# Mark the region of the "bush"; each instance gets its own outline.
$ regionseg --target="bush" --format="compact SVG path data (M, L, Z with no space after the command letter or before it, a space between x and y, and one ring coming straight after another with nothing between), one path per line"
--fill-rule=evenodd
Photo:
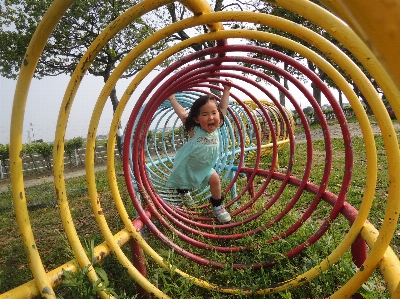
M76 150L83 147L84 141L82 137L76 137L74 138L69 140L65 142L65 146L64 150L66 155L69 157L70 162L71 164L72 157Z
M2 161L2 165L4 166L5 164L5 162L8 158L9 160L9 144L3 145L4 144L0 144L0 161Z
M37 166L35 161L34 156L37 152L36 149L36 143L30 143L26 144L23 144L22 149L22 153L30 157L32 162L35 169L37 169Z
M33 148L35 149L37 153L41 154L45 160L47 165L47 169L50 170L52 169L51 158L52 158L53 148L53 144L49 144L45 142L42 142L38 143L34 143L35 147Z

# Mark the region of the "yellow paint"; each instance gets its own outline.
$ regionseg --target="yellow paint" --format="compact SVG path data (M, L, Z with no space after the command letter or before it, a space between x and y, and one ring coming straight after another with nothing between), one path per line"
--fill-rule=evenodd
M400 210L399 193L400 158L396 134L379 97L370 83L348 58L334 46L315 33L280 18L251 12L223 12L213 13L206 0L183 0L179 1L196 15L166 27L139 44L122 60L104 86L94 109L88 132L87 157L94 157L93 153L97 125L108 95L124 71L138 56L164 37L196 25L208 25L212 33L194 37L171 47L159 55L140 71L129 85L122 98L110 126L107 157L114 157L115 136L121 116L132 93L143 79L157 66L169 56L192 44L210 40L242 38L251 38L275 43L294 50L315 63L335 81L351 104L359 121L366 145L367 165L366 187L362 203L356 220L343 240L325 260L308 271L272 289L259 290L259 294L283 291L300 285L318 276L344 254L360 232L372 248L364 265L364 271L358 271L349 281L330 298L346 298L356 291L379 264L382 269L393 299L400 296L399 260L389 247L397 223ZM324 28L350 50L362 62L384 91L397 116L400 115L400 94L396 85L400 86L400 63L396 56L400 43L398 31L400 27L399 1L348 1L322 0L357 32L361 39L343 22L320 7L306 0L275 0L276 4L298 13ZM72 4L73 0L56 0L43 18L26 52L26 63L22 65L16 89L12 114L10 153L13 197L17 220L30 263L30 267L35 280L35 286L45 298L56 298L52 289L51 274L46 274L37 250L26 206L21 157L23 120L29 86L40 55L48 37L67 8ZM75 229L68 205L64 180L63 157L65 131L71 107L81 80L101 47L128 23L159 6L174 2L170 0L159 1L145 0L123 14L98 36L83 56L72 76L60 108L54 145L54 169L55 185L63 223L67 235L81 268L91 263L83 249ZM351 76L370 104L382 132L389 164L390 187L384 222L378 233L366 222L374 195L377 172L376 150L370 124L366 115L351 87L331 65L310 50L290 40L271 34L246 30L223 30L221 23L231 20L259 23L277 28L309 41L330 57ZM87 159L86 169L89 194L96 219L109 248L109 252L113 252L132 277L145 289L159 298L168 298L137 271L120 249L120 245L111 232L104 216L97 213L101 206L95 183L93 160ZM107 162L110 186L118 211L130 235L135 238L146 253L165 269L170 267L141 237L134 229L121 199L116 181L114 160L110 158ZM176 268L176 273L194 280L195 285L217 291L218 286L191 276ZM11 292L11 296L28 294L35 287L31 285ZM233 287L220 290L222 293L251 293ZM91 270L90 279L95 280L97 276ZM104 293L100 293L101 298L108 298Z
M379 1L367 0L362 1L354 0L340 0L336 1L330 0L322 0L320 1L334 12L352 28L369 47L390 75L397 86L400 86L400 62L398 58L398 50L400 47L400 1L396 0ZM396 114L398 119L400 114Z
M52 31L60 19L73 1L69 0L55 0L46 13L34 34L26 52L24 60L21 66L20 74L17 82L12 111L10 134L10 165L12 190L15 210L18 224L25 250L28 257L30 268L41 295L45 298L56 298L40 258L31 227L26 202L24 187L22 161L20 154L22 150L22 135L24 115L28 91L35 69L41 53Z

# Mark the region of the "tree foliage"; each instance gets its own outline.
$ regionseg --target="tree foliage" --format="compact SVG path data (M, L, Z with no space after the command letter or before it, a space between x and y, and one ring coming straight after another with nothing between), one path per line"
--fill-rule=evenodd
M36 68L34 75L38 79L48 76L55 76L61 74L72 74L83 54L99 34L115 19L128 9L140 1L114 0L76 0L66 12L49 38ZM0 2L0 58L0 75L7 78L16 79L28 45L37 26L53 0L42 0L38 1L26 0L8 0ZM138 18L123 29L102 48L88 69L89 74L102 77L105 83L115 67L137 44L153 34L155 30L151 22L145 22L142 18ZM137 58L125 71L121 78L129 78L137 73L153 58L162 50L166 48L166 41L157 44ZM119 102L115 87L109 94L114 112ZM117 136L118 150L122 153L122 142L120 136Z
M53 144L51 144L44 142L40 142L38 143L34 143L36 152L40 154L44 159L45 160L47 165L47 169L50 170L52 169L52 165L51 160L53 152Z
M27 143L22 145L22 153L25 155L29 156L34 166L34 168L37 168L36 161L35 163L34 155L37 153L36 148L36 143Z
M255 11L283 18L289 20L294 23L305 27L328 39L332 39L328 33L324 30L310 21L295 13L287 10L277 5L264 2L257 6ZM271 42L267 42L256 40L251 40L252 44L274 50L284 54L296 60L300 61L307 66L311 70L323 81L327 78L326 74L314 64L310 61L306 60L302 55L292 50ZM256 25L257 30L270 33L284 37L303 45L319 54L323 54L316 47L302 39L295 36L285 31L270 26L260 25ZM282 64L283 68L299 80L307 83L307 78L297 69L281 61L265 55L259 54L251 54L252 57L269 61L275 64L280 63ZM279 82L282 80L281 76L271 70L264 68L260 70L272 77ZM317 86L312 83L311 86L313 89L313 94L320 106L321 104L321 98L320 91ZM285 105L284 95L281 92L280 97L280 101L282 105ZM288 87L286 79L283 79L283 83L287 89Z
M158 30L166 26L193 16L193 12L192 12L178 1L176 1L159 8L151 12L150 19L158 21L155 23ZM264 1L261 0L243 1L214 0L207 1L210 5L213 11L218 12L218 11L241 10L253 10L255 6ZM205 25L197 26L180 31L167 38L167 42L171 44L183 41L200 34L208 33L211 30ZM188 49L182 49L171 58L171 60L177 60L185 55L212 47L216 46L216 41L211 40L209 41L205 41L201 43L193 44ZM219 90L211 89L214 94L221 95ZM206 59L206 57L201 57L198 59ZM212 81L211 84L215 84Z
M0 144L0 161L2 161L3 168L6 164L6 160L9 159L9 144L4 144L6 145Z
M274 4L270 1L269 3L265 2L261 2L255 7L255 11L281 17L315 32L339 48L360 68L375 87L378 92L382 92L378 85L365 68L357 59L354 55L324 29L307 19L293 12ZM317 66L313 62L308 60L291 50L272 43L267 43L253 39L250 43L269 48L280 52L299 61L305 65L330 87L338 89L339 93L339 99L341 105L341 92L332 79ZM289 33L269 26L258 25L257 30L267 32L288 38L305 46L321 56L332 64L349 83L353 85L354 92L363 100L365 100L363 96L348 74L341 68L328 56L322 52L312 44ZM321 105L321 92L316 84L311 83L313 94L319 105ZM300 73L294 69L285 65L285 69L300 80L304 81L306 78ZM269 60L274 63L278 63L271 58L256 54L252 56L262 59ZM268 70L262 70L266 73L273 77L278 81L280 80L279 76ZM319 1L315 0L310 0L318 5L321 5ZM250 0L244 0L241 2L253 2Z
M65 146L64 149L65 153L69 158L71 162L73 156L78 149L83 147L84 141L82 137L75 137L65 142Z
M160 29L168 25L185 19L194 15L192 12L178 1L176 1L159 8L151 12L151 14L147 17L153 20L156 19L155 26ZM242 1L214 0L207 1L210 5L213 11L217 12L219 11L242 10L240 11L249 10L254 10L263 2L262 0ZM168 42L180 42L188 39L198 34L209 33L209 28L205 25L197 26L180 31L174 34L168 38ZM183 49L179 55L183 55L191 51L199 51L216 45L215 41L204 41L206 42L191 45L191 49Z
M35 74L35 78L42 78L46 76L54 76L60 74L71 74L84 53L97 36L101 33L106 26L126 10L136 3L133 1L116 0L112 1L106 0L77 0L72 4L51 35L40 58ZM0 62L0 74L5 77L15 79L18 75L20 66L28 44L38 24L53 0L30 1L26 0L8 0L1 3L0 36L2 41L0 45L0 54L2 58ZM101 76L106 80L119 61L136 45L155 31L152 27L141 19L136 19L106 44L87 71L94 76ZM133 64L128 67L123 77L129 77L137 73L160 50L164 48L164 44L158 44L155 48L145 53Z

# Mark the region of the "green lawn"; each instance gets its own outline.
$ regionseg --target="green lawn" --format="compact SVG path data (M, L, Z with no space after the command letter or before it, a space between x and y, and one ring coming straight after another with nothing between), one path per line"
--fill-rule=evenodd
M318 230L322 222L331 211L331 206L324 202L319 203L315 212L290 236L279 238L273 242L266 242L298 221L315 196L304 191L295 205L277 224L272 224L260 232L247 237L231 241L213 240L195 237L209 246L252 246L249 250L237 253L222 253L212 249L199 249L179 239L176 232L158 227L167 237L186 250L215 262L226 263L225 267L218 269L207 266L201 266L189 261L167 247L147 230L145 239L164 259L191 275L219 285L254 290L267 287L297 276L315 266L333 251L349 229L348 221L341 216L332 222L329 229L318 242L308 247L298 256L289 260L284 254L300 244ZM55 196L52 184L47 183L26 189L27 202L32 208L30 219L39 251L46 269L51 270L72 259L73 254L62 227L58 207L54 203ZM10 191L0 193L0 234L2 249L0 256L0 294L32 279L15 219ZM261 298L324 298L333 293L350 279L357 270L351 261L351 252L346 252L339 261L315 279L289 291L254 297ZM97 245L104 241L91 210L84 177L66 180L70 208L79 237L90 253L91 244ZM193 282L159 266L147 257L147 275L149 280L172 298L248 298L253 296L223 294L194 286ZM121 298L135 298L137 294L134 282L114 257L110 255L97 269L103 276L105 285ZM382 138L376 135L379 167L378 183L372 208L368 220L379 230L385 212L388 184L387 163ZM347 194L347 202L359 209L365 186L366 164L364 143L362 138L352 138L354 161L351 185ZM106 171L96 173L96 182L100 200L108 223L114 233L124 228L115 208L109 188ZM288 185L275 204L254 221L248 224L231 229L228 234L242 233L263 226L279 214L297 191L297 187ZM69 277L69 286L64 286L56 289L57 296L65 298L93 298L95 289L85 278L85 270ZM340 190L344 171L344 148L342 139L332 139L333 163L327 190L336 193ZM377 269L359 291L366 298L390 298L381 273ZM309 181L318 186L324 173L325 161L325 149L323 141L313 141L314 156L312 170ZM303 143L296 146L292 175L299 178L303 175L306 161L305 156L307 145ZM254 210L261 211L281 186L281 181L273 179L254 206ZM251 269L232 270L232 264L250 264L274 260L276 265L255 270ZM123 177L118 175L121 195L133 220L135 213L124 185ZM400 253L400 227L398 226L391 245L396 253ZM289 157L287 147L279 153L281 167L287 165ZM259 174L254 181L256 191L261 189L265 178ZM263 169L269 169L270 156L262 160ZM237 183L239 191L246 184L246 178L240 178ZM246 193L239 201L243 203L250 198ZM129 245L122 248L130 256Z

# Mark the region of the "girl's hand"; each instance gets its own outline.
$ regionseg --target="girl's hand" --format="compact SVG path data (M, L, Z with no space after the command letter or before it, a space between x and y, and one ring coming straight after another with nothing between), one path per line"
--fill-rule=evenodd
M173 108L178 117L180 118L184 124L188 115L184 107L182 107L180 103L177 100L174 93L167 98L170 101L171 105Z
M222 84L225 90L228 90L232 87L230 85L226 84ZM232 81L230 79L226 78L225 77L225 81L230 82L228 83L232 83Z
M226 83L224 84L222 84L224 88L223 92L219 105L220 110L224 116L228 113L227 112L229 101L230 90L232 81L230 79L226 78L225 79Z

